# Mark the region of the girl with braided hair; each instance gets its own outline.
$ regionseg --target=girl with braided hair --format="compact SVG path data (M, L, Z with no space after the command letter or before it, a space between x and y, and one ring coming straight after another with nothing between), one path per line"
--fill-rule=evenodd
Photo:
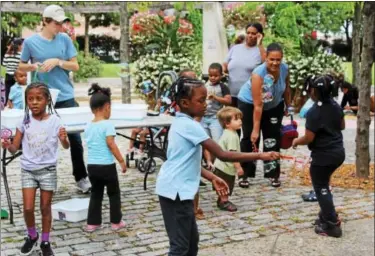
M171 125L168 136L168 140L167 159L162 166L157 178L156 185L156 193L159 197L163 217L170 244L169 256L177 256L189 255L194 256L198 254L198 247L199 237L194 210L194 206L193 199L199 188L200 176L212 181L216 191L219 195L227 195L229 191L227 184L221 179L212 173L201 168L202 150L202 146L219 159L225 161L235 162L240 161L250 161L258 159L269 160L274 160L279 158L279 153L274 152L260 153L242 153L227 151L223 151L220 146L209 137L200 123L193 118L203 118L207 106L206 102L207 92L203 82L195 79L181 77L172 86L171 92L172 100L176 102L179 108L175 118Z
M343 110L333 98L334 91L336 90L336 85L332 76L328 75L324 75L316 78L314 77L309 78L305 87L305 94L309 94L312 99L315 103L306 114L306 128L305 135L293 140L293 147L295 148L299 145L307 145L311 152L312 161L310 167L310 174L314 190L320 207L319 218L315 222L315 233L322 235L336 237L342 237L341 222L335 210L332 196L329 185L330 178L334 172L345 160L345 150L343 144L343 136L341 131L345 128L345 123Z
M24 243L20 250L22 255L29 255L36 248L39 235L35 226L35 218L34 211L36 188L40 187L40 203L42 218L42 229L41 246L42 255L53 255L49 239L52 218L51 209L51 205L53 194L57 187L57 175L56 170L59 141L66 150L70 145L67 137L67 133L53 107L51 95L47 86L43 83L37 82L29 85L25 92L25 102L27 103L25 109L25 116L21 123L17 126L16 133L13 142L7 139L2 142L2 147L7 149L13 154L20 149L21 143L23 153L21 157L21 168L23 203L23 211L28 233Z

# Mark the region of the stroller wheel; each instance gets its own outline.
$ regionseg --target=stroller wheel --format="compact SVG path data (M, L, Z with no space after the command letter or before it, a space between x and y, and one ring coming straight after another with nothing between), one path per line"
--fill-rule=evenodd
M135 163L138 165L136 165L139 171L143 173L144 171L145 173L145 161L148 159L145 157L143 158L142 158Z
M153 158L152 161L150 160L152 159L147 159L145 162L144 167L145 165L145 170L146 168L150 162L151 161L151 165L148 171L148 173L154 173L156 170L156 162Z
M138 166L138 170L143 173L144 172L146 171L146 166L149 164L150 160L149 158L143 158L139 161ZM148 173L154 173L156 170L156 163L154 159L153 159L151 163L151 165L148 171Z

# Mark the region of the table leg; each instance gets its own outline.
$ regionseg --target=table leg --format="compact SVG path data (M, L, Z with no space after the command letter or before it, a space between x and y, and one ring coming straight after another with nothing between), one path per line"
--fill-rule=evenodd
M14 224L13 217L13 210L11 198L8 184L6 172L6 167L7 163L6 160L6 156L7 150L5 149L3 150L2 165L2 173L1 173L3 178L4 186L6 194L9 209L9 213L10 223L13 224Z
M147 190L147 179L149 172L150 169L152 164L153 158L153 150L155 146L154 143L153 132L151 128L152 127L148 127L150 136L150 146L148 152L148 156L149 162L148 160L146 164L145 162L145 168L144 166L145 171L144 184L144 190Z

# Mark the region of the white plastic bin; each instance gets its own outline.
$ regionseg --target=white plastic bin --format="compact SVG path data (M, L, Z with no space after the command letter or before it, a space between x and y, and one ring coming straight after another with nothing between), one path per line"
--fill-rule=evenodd
M19 123L23 120L24 114L24 110L16 109L6 109L2 111L1 112L1 124L2 128L15 129Z
M111 115L110 119L115 120L140 120L144 119L147 115L147 111L148 107L146 104L113 104L111 107Z
M58 220L72 222L77 222L82 221L87 219L88 210L89 202L89 198L75 198L69 200L63 201L52 205L52 215L53 219Z
M60 92L60 90L56 89L52 89L50 88L49 90L50 92L53 104L53 107L56 103L56 101L58 96ZM28 86L22 86L22 94L23 106L25 106L25 91L27 87Z
M93 115L90 108L88 107L73 107L71 108L62 108L56 109L57 114L58 113L62 120L63 125L67 126L80 125L84 125L91 121L93 119Z

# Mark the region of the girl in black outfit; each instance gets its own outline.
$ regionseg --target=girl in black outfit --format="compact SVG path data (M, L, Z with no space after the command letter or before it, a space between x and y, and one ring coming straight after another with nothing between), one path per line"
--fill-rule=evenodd
M315 231L317 234L335 237L342 237L342 231L340 226L341 222L336 213L331 192L329 186L330 178L333 173L345 160L345 150L343 144L343 138L341 130L345 129L345 124L343 111L339 105L333 100L332 93L335 89L335 83L332 77L328 76L322 76L310 81L306 89L310 93L311 97L315 102L306 115L306 128L305 135L299 138L294 139L293 146L295 148L299 145L307 145L311 151L311 156L312 160L310 168L310 174L314 190L321 209L319 214L319 218L315 223Z

